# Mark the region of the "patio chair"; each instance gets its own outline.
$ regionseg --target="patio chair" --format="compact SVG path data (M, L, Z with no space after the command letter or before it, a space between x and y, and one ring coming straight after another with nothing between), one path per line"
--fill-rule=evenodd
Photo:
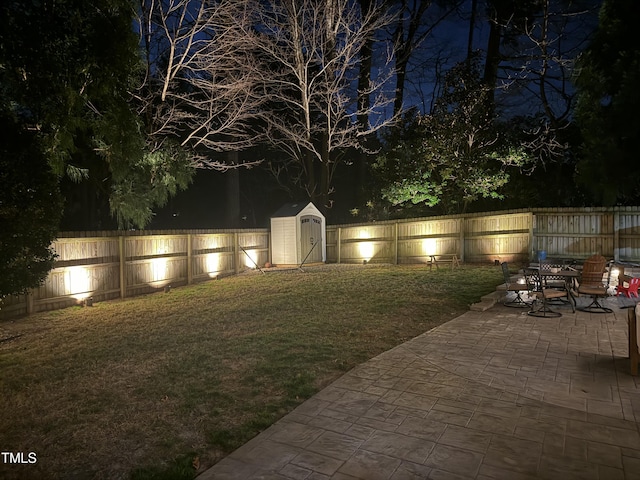
M526 302L522 297L520 293L528 291L527 285L516 283L512 283L509 269L507 261L501 264L505 285L505 289L507 293L503 302L503 305L508 307L519 308L529 307L530 303ZM507 301L508 293L515 293L515 298L511 300Z
M630 367L631 375L638 376L638 365L640 361L640 340L638 337L638 323L640 312L640 306L636 306L636 308L629 309L628 318L628 335Z
M599 300L607 297L607 292L610 282L611 268L607 269L607 261L602 255L594 255L586 259L584 263L581 276L579 281L578 292L579 295L586 295L592 297L592 302L587 306L579 309L582 311L593 313L611 313L613 310L602 305ZM606 281L602 280L607 271Z
M562 290L557 288L551 288L546 285L545 278L541 273L541 266L534 269L525 269L525 280L527 284L531 286L532 290L529 294L535 298L531 305L531 309L527 314L531 316L548 318L559 317L563 315L561 313L553 310L548 306L553 299L566 298L575 313L575 309L569 298L569 293L566 289Z
M640 286L640 278L634 277L627 277L628 281L625 282L623 278L619 280L619 284L616 288L616 296L619 296L622 292L626 297L631 298L632 295L638 298L638 289ZM624 283L628 284L625 287Z

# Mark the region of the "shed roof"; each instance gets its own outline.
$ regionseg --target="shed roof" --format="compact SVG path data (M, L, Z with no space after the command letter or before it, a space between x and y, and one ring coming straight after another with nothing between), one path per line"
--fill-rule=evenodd
M313 205L312 202L300 202L285 204L272 215L272 218L281 217L293 217L297 215L304 209L309 205ZM313 207L317 210L315 206Z

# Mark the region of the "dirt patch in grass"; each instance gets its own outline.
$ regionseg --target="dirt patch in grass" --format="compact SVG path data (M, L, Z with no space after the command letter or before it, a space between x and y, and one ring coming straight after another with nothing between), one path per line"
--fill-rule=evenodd
M420 266L313 266L303 272L248 274L176 289L167 294L156 294L39 314L15 321L0 323L4 339L0 343L0 410L4 418L0 426L0 450L37 453L36 464L10 465L0 463L0 478L70 478L75 479L158 478L162 475L187 478L219 460L352 367L457 316L500 283L501 273L497 267L468 266L430 271Z

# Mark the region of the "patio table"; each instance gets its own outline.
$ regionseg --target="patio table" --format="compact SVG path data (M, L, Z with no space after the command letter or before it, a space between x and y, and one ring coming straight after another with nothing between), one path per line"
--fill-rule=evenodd
M561 288L566 290L568 294L568 300L560 299L555 299L564 303L568 302L573 303L573 307L576 308L576 299L574 293L576 279L580 278L580 273L578 270L570 269L560 269L553 271L549 268L543 268L538 273L543 277L543 281L547 287L556 288ZM538 271L538 267L532 265L527 269Z

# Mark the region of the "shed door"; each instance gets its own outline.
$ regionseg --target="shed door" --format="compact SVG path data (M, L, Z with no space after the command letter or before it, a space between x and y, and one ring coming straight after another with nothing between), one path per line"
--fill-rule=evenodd
M301 255L300 262L311 263L322 262L322 223L320 217L309 215L301 217L300 240L300 249Z

